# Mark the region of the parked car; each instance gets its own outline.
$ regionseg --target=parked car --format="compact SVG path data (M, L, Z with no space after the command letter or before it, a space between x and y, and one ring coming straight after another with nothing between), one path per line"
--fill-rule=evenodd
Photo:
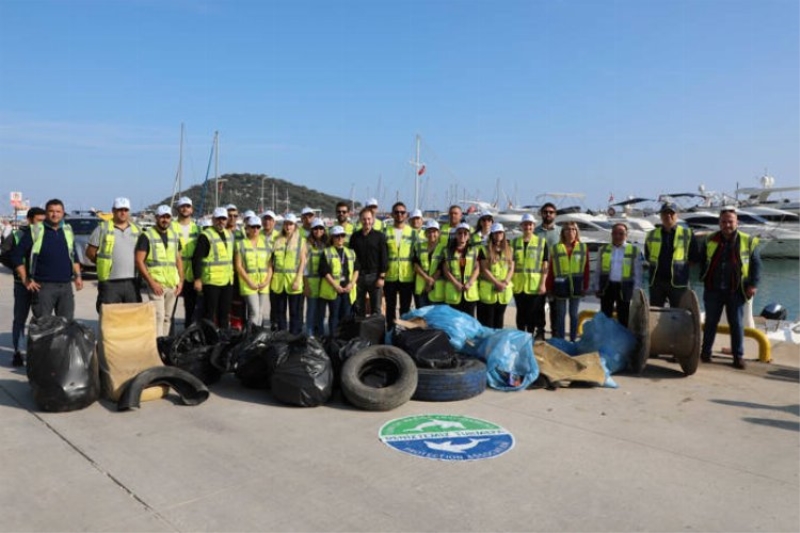
M86 216L80 215L68 215L65 220L72 228L75 240L75 246L77 258L81 266L82 271L96 272L96 265L86 257L86 250L90 236L96 227L102 222L101 218L90 215Z

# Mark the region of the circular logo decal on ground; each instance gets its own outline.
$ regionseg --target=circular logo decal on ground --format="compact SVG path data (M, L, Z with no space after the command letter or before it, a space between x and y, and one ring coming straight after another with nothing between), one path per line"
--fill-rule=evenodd
M381 429L379 435L382 442L399 451L424 458L451 461L466 461L493 458L513 449L514 439L512 434L500 426L483 420L461 416L432 414L407 417L387 422Z

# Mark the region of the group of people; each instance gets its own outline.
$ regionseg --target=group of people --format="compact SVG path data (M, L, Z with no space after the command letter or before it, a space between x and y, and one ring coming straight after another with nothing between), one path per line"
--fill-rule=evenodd
M445 304L477 318L485 326L502 329L507 306L514 299L517 328L543 340L545 335L545 308L549 301L552 336L565 338L568 315L570 340L576 339L581 298L593 292L601 301L601 311L627 326L630 302L634 291L642 285L643 267L649 265L650 304L676 306L689 287L689 265L700 263L706 313L702 358L709 361L714 334L724 307L730 326L735 367L743 368L742 306L757 290L760 266L756 239L738 231L735 210L722 210L719 229L699 245L691 230L678 224L675 205L666 202L660 210L662 224L647 236L644 254L627 240L627 226L622 222L613 225L611 242L600 247L592 277L589 251L575 222L555 225L556 207L550 202L540 207L541 226L529 212L521 216L519 236L509 239L503 224L495 222L491 213L480 213L475 228L466 223L460 206L449 206L447 221L441 225L398 201L390 208L391 224L377 219L378 201L369 199L353 224L348 203L337 203L335 224L329 229L311 208L304 208L300 216L285 214L279 229L275 212L243 212L241 228L238 209L233 205L213 209L210 226L202 227L195 220L191 198L178 199L176 216L167 204L157 207L155 225L144 230L130 220L130 202L125 198L114 199L111 219L100 223L89 239L86 256L97 264L97 311L105 304L151 301L156 308L157 336L170 335L178 298L182 296L186 327L202 316L222 328L229 327L233 303L240 300L250 323L319 337L327 333L333 334L343 317L383 312L390 330L399 314L431 304ZM71 227L65 223L63 202L54 199L28 212L28 225L15 231L12 258L16 278L13 332L14 365L24 364L18 345L30 308L36 318L55 313L70 319L74 313L73 289L82 290L81 268L76 258Z

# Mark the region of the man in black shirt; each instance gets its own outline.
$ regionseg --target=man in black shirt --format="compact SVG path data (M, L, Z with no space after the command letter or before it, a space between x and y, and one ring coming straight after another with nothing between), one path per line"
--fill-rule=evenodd
M385 234L373 230L374 216L371 209L367 207L361 210L359 216L361 223L361 228L351 236L350 245L354 252L361 268L357 284L356 314L360 316L366 316L368 311L366 299L369 298L370 314L379 313L381 309L382 294L388 262L388 251Z

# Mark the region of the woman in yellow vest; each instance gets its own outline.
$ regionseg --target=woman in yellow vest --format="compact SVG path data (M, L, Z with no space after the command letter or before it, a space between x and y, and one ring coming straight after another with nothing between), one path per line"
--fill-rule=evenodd
M551 260L551 266L547 280L548 291L552 291L555 297L556 313L556 320L553 337L565 338L566 314L568 309L570 318L570 340L575 342L577 334L579 303L589 287L590 273L588 248L585 243L580 242L579 230L575 222L567 222L561 227L560 242L550 250Z
M502 224L494 223L491 227L488 243L480 251L478 255L481 275L478 283L479 301L477 305L477 319L485 326L497 329L503 328L504 317L506 308L512 297L512 280L514 272L514 258Z
M440 303L444 301L444 287L445 283L442 273L442 256L446 246L440 242L440 226L435 220L428 220L424 227L424 238L416 243L412 260L416 274L414 300L416 309L429 305Z
M276 240L273 247L272 264L273 274L270 286L271 294L271 305L275 305L276 330L288 330L294 334L301 334L303 330L303 276L306 260L306 243L297 227L297 216L290 212L284 218L281 234ZM289 312L288 329L287 326L287 307Z
M535 220L532 214L526 213L521 217L520 227L523 233L512 240L511 245L515 263L514 275L512 279L516 311L516 325L517 329L528 332L535 336L535 340L544 340L545 332L545 316L544 307L546 295L546 281L549 262L548 249L546 239L534 234Z
M470 238L470 228L468 224L462 223L455 228L455 237L452 243L447 249L444 260L443 269L446 281L445 286L445 302L455 309L474 317L476 304L479 298L477 279L480 273L477 257L478 250L467 245Z
M319 218L313 218L307 240L306 262L304 286L304 293L306 300L306 331L309 337L321 337L324 333L325 304L320 300L320 290L321 278L319 270L320 258L327 245L327 241L324 222Z
M490 212L485 211L480 214L473 233L470 238L469 243L469 247L477 247L488 244L490 232L494 221L493 216Z
M360 267L354 251L343 245L347 237L346 230L341 226L335 226L331 229L330 238L330 244L324 251L320 259L319 273L321 278L320 291L320 302L327 302L329 319L328 324L328 334L334 336L340 319L350 315L352 311L352 306L356 299L356 285L359 275Z
M234 261L235 269L238 275L239 293L242 297L247 307L249 322L256 326L262 326L266 315L269 298L269 287L272 276L271 256L272 252L271 246L266 237L261 231L262 225L258 216L249 216L245 221L245 237L236 242Z

